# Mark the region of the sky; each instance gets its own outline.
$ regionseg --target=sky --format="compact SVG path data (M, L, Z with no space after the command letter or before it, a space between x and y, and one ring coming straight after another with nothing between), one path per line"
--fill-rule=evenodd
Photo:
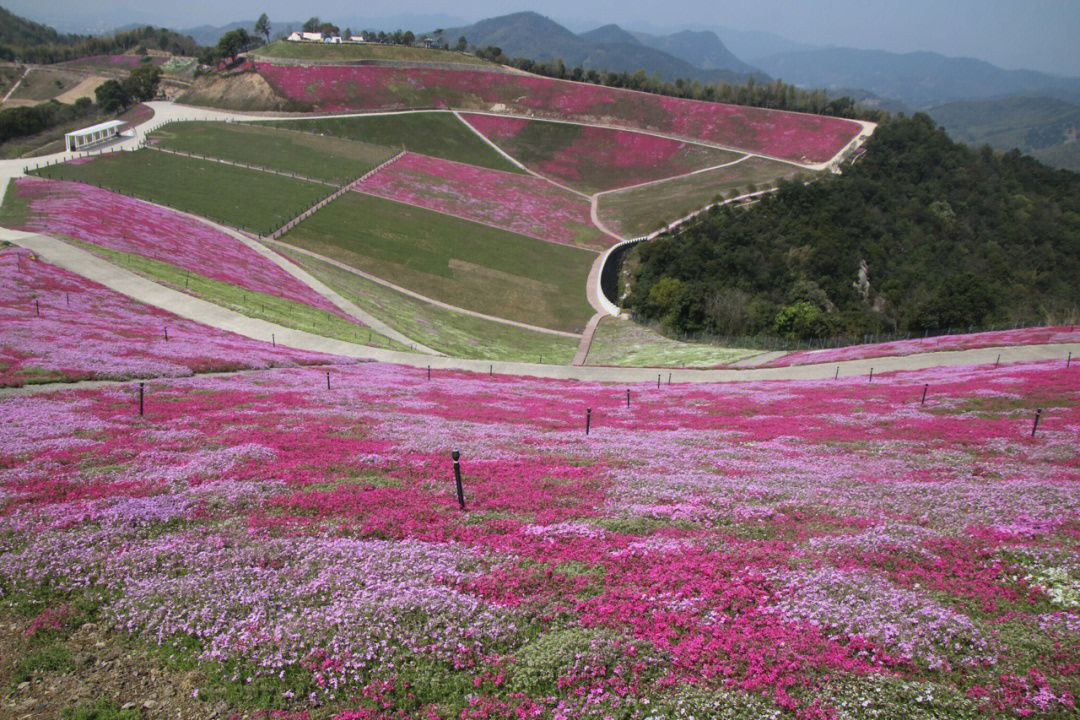
M86 14L91 7L110 16L126 7L138 8L139 21L188 26L215 24L256 17L262 11L283 21L315 15L325 18L408 14L458 17L468 21L524 10L534 10L579 30L613 22L637 31L695 29L716 25L739 29L771 32L799 42L905 52L921 50L979 58L1009 69L1024 68L1070 76L1080 76L1080 0L739 0L591 0L471 0L467 4L433 0L397 0L392 4L359 4L352 0L229 0L187 0L183 4L170 0L95 0L94 4L73 0L0 0L1 5L37 21ZM434 28L405 28L423 32Z

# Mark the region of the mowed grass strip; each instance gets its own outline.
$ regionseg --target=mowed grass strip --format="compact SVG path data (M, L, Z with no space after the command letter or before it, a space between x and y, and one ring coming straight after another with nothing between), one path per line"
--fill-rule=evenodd
M430 304L298 251L282 250L285 255L346 298L391 327L421 344L454 357L500 361L539 362L554 364L568 364L572 361L578 342L575 338L549 334L483 319Z
M524 172L486 143L450 112L421 112L415 113L277 121L259 124L305 131L370 143L399 150L403 147L408 151L433 157L495 169L513 172Z
M373 43L345 43L339 44L304 42L292 42L280 40L258 48L254 53L257 57L322 61L329 63L360 60L376 60L410 62L433 62L451 64L496 66L492 63L480 58L455 51Z
M517 234L405 204L350 191L301 222L279 240L322 255L428 297L469 310L547 328L580 333L592 312L586 302L585 283L596 253Z
M790 178L799 172L808 172L791 165L762 158L752 157L738 164L616 192L601 195L598 202L598 214L604 225L625 237L630 238L647 234L714 202L721 197L726 198L734 191L745 193L753 189L760 190L781 178Z
M340 185L356 179L395 154L393 149L338 137L328 137L251 124L212 122L183 122L167 124L150 136L158 140L157 147L269 169Z
M208 160L195 159L144 149L139 151L109 153L79 164L66 163L41 169L36 173L47 178L84 182L152 202L199 215L236 227L262 234L268 234L333 192L332 187Z
M705 344L680 342L666 337L646 327L627 319L604 318L597 327L586 361L586 365L633 367L710 367L726 364L754 354L760 351L736 348L729 348Z
M258 292L196 274L172 264L75 240L68 241L88 251L101 256L114 263L160 283L253 318L326 337L362 345L404 350L408 348L383 336L358 322L352 322L325 310L270 294Z

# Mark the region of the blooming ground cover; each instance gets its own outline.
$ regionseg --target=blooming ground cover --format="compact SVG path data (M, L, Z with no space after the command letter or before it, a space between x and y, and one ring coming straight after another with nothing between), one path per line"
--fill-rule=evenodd
M227 377L163 380L148 385L146 417L135 417L130 387L107 387L4 399L0 429L0 574L7 614L23 607L27 634L62 647L70 631L88 620L110 628L105 647L158 646L171 666L199 668L196 700L242 714L258 707L288 712L271 717L360 719L417 718L862 718L1071 717L1080 687L1080 444L1079 370L1056 363L966 367L824 382L749 382L718 386L634 386L629 408L621 386L436 372L373 364L335 368L330 392L319 369L282 369ZM461 450L466 510L459 510L449 463L451 449ZM1035 407L1044 408L1037 437L1029 432ZM591 434L583 433L585 407L593 408ZM918 404L923 382L932 386L926 405Z
M5 211L10 227L27 231L62 235L95 245L166 262L203 276L253 291L267 293L316 307L349 319L339 308L273 263L231 236L183 214L149 203L85 184L25 177L14 180L8 194Z
M851 346L814 351L808 350L792 352L769 362L763 367L785 367L795 365L835 362L889 356L907 355L927 352L961 350L1000 346L1040 344L1073 343L1080 341L1080 326L1053 326L928 337L891 342Z
M605 235L591 222L589 201L539 178L477 167L406 152L403 157L355 186L363 192L457 216L552 242L602 250L616 243L615 239Z
M0 386L20 386L25 384L92 379L117 379L191 375L191 373L333 362L330 356L279 348L191 322L132 300L64 270L37 260L27 249L0 249Z
M465 121L533 171L584 192L591 193L615 189L680 175L730 162L738 158L738 154L703 145L697 145L642 133L566 123L559 123L504 116L468 113L461 115Z
M843 119L688 100L514 73L365 66L280 66L258 63L257 70L284 97L312 104L324 110L363 110L436 107L486 111L497 105L512 112L577 121L601 121L606 124L661 132L799 162L823 162L829 160L860 132L861 125Z

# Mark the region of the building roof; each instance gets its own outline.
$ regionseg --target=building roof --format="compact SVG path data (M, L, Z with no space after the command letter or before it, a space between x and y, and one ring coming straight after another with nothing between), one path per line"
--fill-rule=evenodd
M101 131L120 127L126 125L125 121L114 120L102 123L64 134L67 136L75 136L91 134Z

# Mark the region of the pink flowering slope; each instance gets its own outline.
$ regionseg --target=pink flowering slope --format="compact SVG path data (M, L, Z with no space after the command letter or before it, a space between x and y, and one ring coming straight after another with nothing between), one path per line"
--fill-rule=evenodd
M398 160L355 186L363 192L415 205L557 243L599 249L608 247L616 242L592 224L589 204L587 200L539 178L478 167L407 152Z
M535 172L588 193L611 190L676 176L734 161L739 155L710 147L672 140L645 133L483 114L462 114L463 120Z
M135 418L131 388L115 387L8 398L0 405L0 575L7 599L49 584L26 631L55 626L89 587L102 603L98 623L185 654L222 698L251 692L289 718L320 704L321 716L369 720L517 718L951 718L1072 717L1080 687L1080 615L1075 606L1080 530L1080 368L1043 363L1001 367L959 367L840 380L632 387L628 408L622 386L434 371L374 364L333 367L334 393L324 390L322 369L283 369L218 378L167 379L148 384L146 417ZM466 509L459 509L449 457L459 449ZM1030 433L1035 404L1044 409L1037 437ZM584 434L585 408L592 408L592 433ZM932 388L925 406L918 401L924 382Z
M137 302L66 271L35 259L31 252L19 249L0 250L0 387L54 381L182 376L200 372L332 362L331 356L279 348L195 323Z
M883 343L851 346L826 350L792 352L768 363L764 367L783 367L795 365L836 362L879 357L908 355L928 352L973 349L998 346L1069 343L1080 342L1080 326L1055 326L929 337Z
M62 235L93 244L166 262L212 279L237 285L253 291L267 293L322 309L352 320L324 297L236 239L184 214L143 201L81 183L33 178L15 179L16 201L25 203L28 212L25 221L12 227L23 230Z
M487 111L498 104L512 112L575 121L589 121L659 132L799 162L823 162L830 159L858 134L862 126L849 120L748 107L696 101L513 73L363 66L281 66L258 63L257 69L283 96L312 104L324 110L373 110L432 107Z

